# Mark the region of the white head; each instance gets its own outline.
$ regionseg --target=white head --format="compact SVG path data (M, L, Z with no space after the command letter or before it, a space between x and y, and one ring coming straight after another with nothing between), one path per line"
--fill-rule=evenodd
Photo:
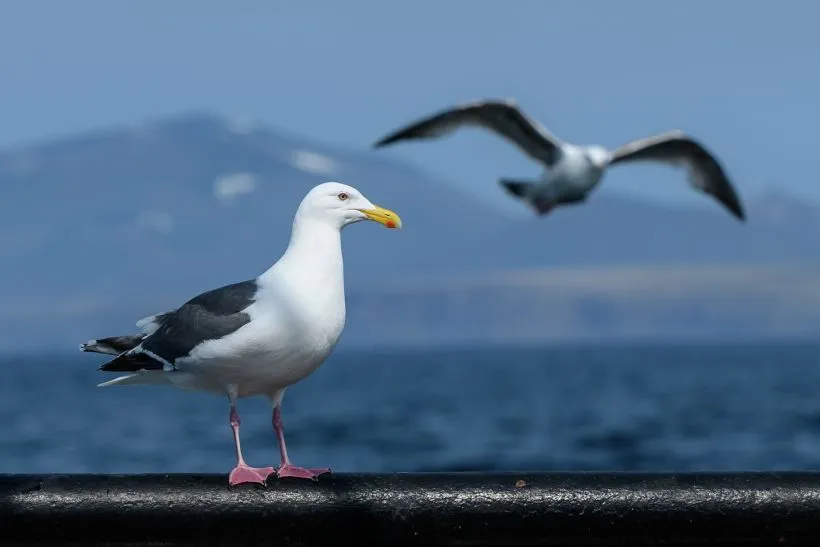
M339 230L350 224L366 220L370 220L381 223L388 228L400 229L402 225L400 217L394 212L373 204L362 193L350 186L336 182L327 182L318 185L311 189L302 201L297 211L297 218L328 223Z

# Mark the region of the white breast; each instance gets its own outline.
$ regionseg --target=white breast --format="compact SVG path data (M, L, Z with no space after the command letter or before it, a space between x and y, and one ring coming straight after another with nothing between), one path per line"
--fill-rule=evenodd
M193 350L189 358L178 361L180 371L189 373L214 390L221 390L228 384L238 385L240 397L255 395L268 395L304 379L318 368L332 351L342 332L345 320L344 290L325 286L323 290L314 285L310 295L296 286L278 283L263 289L257 296L257 301L248 310L252 321L224 339L205 342Z
M553 170L553 180L560 182L564 181L572 186L577 187L589 188L597 184L600 180L603 174L603 170L594 165L586 156L583 149L579 147L567 147L561 161L557 164Z

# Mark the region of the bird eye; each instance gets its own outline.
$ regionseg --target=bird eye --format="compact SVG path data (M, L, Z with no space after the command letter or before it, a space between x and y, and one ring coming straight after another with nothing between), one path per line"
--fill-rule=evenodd
M339 200L344 201L348 199L349 197L347 193L343 192L342 192L337 195L337 196Z

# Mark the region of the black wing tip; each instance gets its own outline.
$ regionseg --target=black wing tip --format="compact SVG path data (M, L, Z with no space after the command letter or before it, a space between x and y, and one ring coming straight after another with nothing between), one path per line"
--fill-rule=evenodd
M727 207L727 208L732 216L738 221L742 223L745 223L747 219L743 211L742 210L734 209L736 208Z
M373 143L372 148L377 149L382 148L391 144L400 139L396 136L392 135L381 139Z
M143 370L161 370L162 366L158 367L138 366L131 362L119 363L113 363L117 360L113 360L99 367L98 370L104 372L137 372Z
M739 207L736 208L738 209L733 209L732 211L738 220L742 222L746 222L747 219L744 211Z
M99 371L110 372L126 372L133 371L133 366L125 356L121 355L97 367Z
M373 144L373 148L382 148L404 140L415 140L424 139L425 135L421 132L418 131L421 124L414 124L413 127L405 128L390 134L383 138Z
M120 363L116 363L117 359L114 359L98 367L98 371L109 372L123 372L130 371L130 367L125 367Z
M517 197L524 197L526 194L526 190L530 183L522 181L518 181L510 179L503 178L498 180L498 183L510 194Z
M733 212L735 216L740 222L744 222L744 224L747 220L747 218L744 211L740 209L733 211Z
M110 372L136 372L142 370L162 370L164 365L141 353L133 354L124 353L105 363L98 368L99 371Z
M742 222L747 222L746 214L740 200L733 191L729 195L717 196L722 205L737 219Z
M117 355L134 348L142 341L143 335L127 335L125 336L117 336L90 340L79 345L79 349L83 352L100 353L113 355Z
M724 176L723 181L722 188L717 192L715 197L730 211L732 215L742 222L746 222L746 213L742 203L741 199L733 185Z
M105 345L104 340L93 339L88 341L84 343L79 344L79 349L81 352L94 353L115 354L117 353Z

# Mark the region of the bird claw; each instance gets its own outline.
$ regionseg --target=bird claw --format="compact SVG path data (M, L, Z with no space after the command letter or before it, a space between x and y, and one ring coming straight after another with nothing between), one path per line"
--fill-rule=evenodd
M229 484L232 486L248 483L264 485L269 475L275 473L275 469L271 467L261 468L255 468L245 465L238 465L229 473Z
M295 466L288 464L280 466L276 473L279 478L295 478L310 479L316 481L318 480L318 476L331 472L331 468L316 468L308 469Z

